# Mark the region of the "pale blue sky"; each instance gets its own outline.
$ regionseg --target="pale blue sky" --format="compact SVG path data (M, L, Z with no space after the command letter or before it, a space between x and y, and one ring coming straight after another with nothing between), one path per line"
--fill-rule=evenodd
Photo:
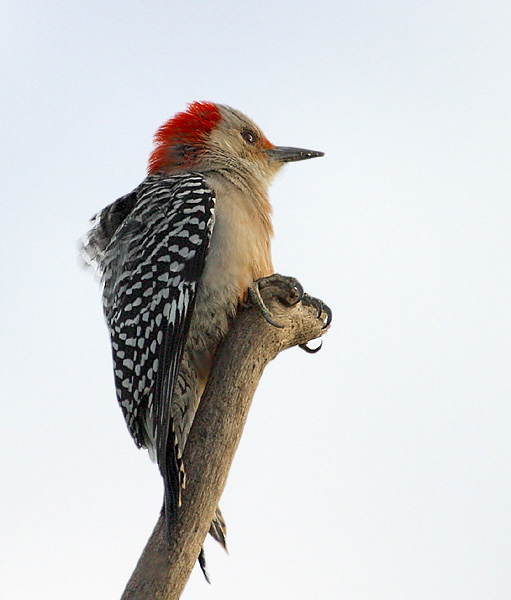
M228 523L229 557L208 541L207 551L212 587L196 569L182 598L192 599L508 600L511 594L510 555L511 354L510 55L511 9L508 2L195 2L49 2L14 2L3 7L0 34L2 174L2 381L0 597L8 599L107 600L119 597L158 515L162 492L158 470L131 441L115 399L109 346L97 281L78 266L76 247L92 213L134 188L144 176L153 133L162 122L194 100L211 100L237 107L255 120L273 143L323 150L326 157L285 167L271 189L275 230L274 259L277 271L298 277L310 293L326 300L334 310L334 324L319 354L311 357L295 348L279 356L263 375L221 504Z

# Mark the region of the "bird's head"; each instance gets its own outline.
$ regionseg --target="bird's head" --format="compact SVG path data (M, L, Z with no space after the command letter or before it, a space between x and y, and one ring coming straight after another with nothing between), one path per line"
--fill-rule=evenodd
M196 102L189 105L187 110L176 115L159 128L155 135L155 147L150 157L148 170L149 174L161 172L168 173L177 173L185 171L197 171L205 173L217 173L224 176L235 184L239 183L243 187L254 182L269 184L274 175L284 163L322 156L322 152L296 148L276 146L269 142L259 127L242 113L227 106L208 102Z

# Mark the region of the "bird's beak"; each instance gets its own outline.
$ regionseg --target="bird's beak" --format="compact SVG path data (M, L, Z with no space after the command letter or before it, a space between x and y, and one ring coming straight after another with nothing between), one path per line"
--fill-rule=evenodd
M323 152L291 147L284 147L274 146L266 151L266 152L270 159L282 163L300 161L316 157L320 157L324 155Z

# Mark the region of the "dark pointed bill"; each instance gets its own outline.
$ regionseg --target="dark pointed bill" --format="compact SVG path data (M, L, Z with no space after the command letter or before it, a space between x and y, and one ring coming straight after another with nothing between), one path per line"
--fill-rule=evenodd
M291 147L284 147L274 146L274 147L266 151L270 159L273 160L284 163L304 160L316 157L320 157L324 155L323 152Z

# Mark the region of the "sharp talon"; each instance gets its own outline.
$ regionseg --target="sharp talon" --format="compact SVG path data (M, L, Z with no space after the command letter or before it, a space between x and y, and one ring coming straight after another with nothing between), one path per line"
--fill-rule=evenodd
M270 315L271 313L268 311L266 314L263 309L262 312L262 314L264 318L268 323L277 328L284 328L284 325L282 325L274 321Z
M261 296L259 286L257 282L254 282L254 284L248 288L250 298L253 304L259 308L263 317L268 323L277 328L284 328L284 326L274 321L272 317L271 313L264 303L264 302Z
M327 328L331 323L332 321L332 310L325 304L324 303L322 307L322 311L326 313L326 319L325 323L322 328L323 329Z
M312 348L308 347L306 343L304 344L300 344L299 347L306 352L312 354L319 352L321 350L323 343L322 339L320 342L320 345L316 348Z
M300 282L296 280L295 285L295 289L296 289L298 293L298 297L296 301L293 304L293 305L298 303L301 302L304 296L304 289Z
M320 318L323 311L323 306L324 306L322 301L314 297L312 297L307 294L305 294L302 301L306 304L312 306L316 309L318 313L317 317Z
M332 311L329 306L325 304L320 300L307 294L305 294L303 298L303 303L307 304L316 308L318 312L317 316L321 319L323 313L327 314L326 315L326 319L322 328L322 329L326 329L330 325L332 321Z
M321 315L323 311L323 305L322 301L316 298L312 297L310 297L310 304L317 309L318 313L318 318L321 318Z

